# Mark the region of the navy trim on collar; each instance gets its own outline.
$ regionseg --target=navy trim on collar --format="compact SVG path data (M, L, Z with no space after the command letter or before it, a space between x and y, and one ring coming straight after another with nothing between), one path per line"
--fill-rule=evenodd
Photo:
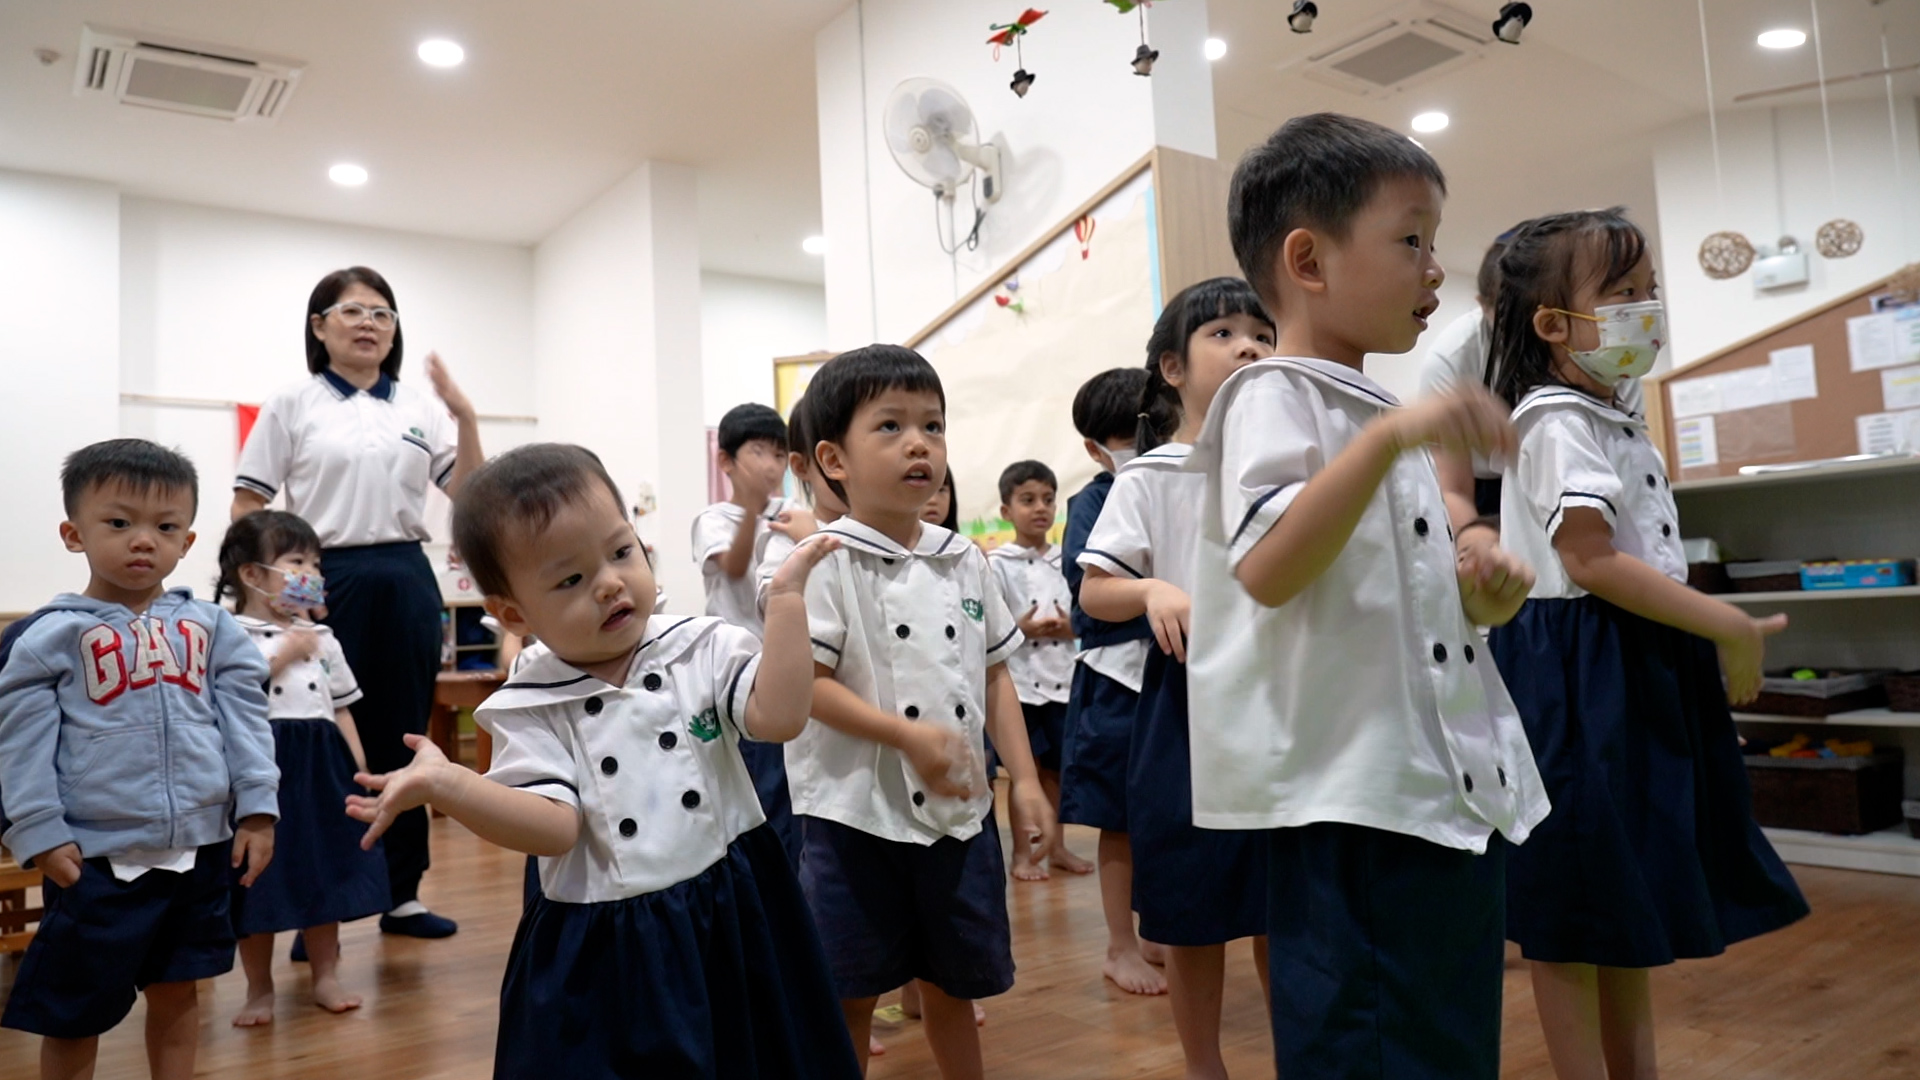
M830 525L819 532L840 537L843 541L856 543L867 549L886 556L897 557L902 557L912 553L902 549L889 548L876 544L866 537L837 529Z
M326 380L340 399L345 400L360 392L359 388L328 367L319 372ZM395 382L382 371L373 386L365 391L376 399L389 401L393 399L395 386Z
M1390 407L1398 407L1400 403L1361 383L1355 382L1333 372L1325 370L1318 365L1302 363L1293 358L1275 357L1275 361L1308 373L1331 382L1337 383L1353 391ZM1332 361L1326 362L1335 366L1345 366Z
M695 616L688 616L677 621L650 640L644 642L640 647L639 652L644 652L681 627L694 620Z
M594 677L587 674L582 674L574 678L560 681L540 683L528 682L508 682L499 687L500 690L519 689L552 689L572 685Z

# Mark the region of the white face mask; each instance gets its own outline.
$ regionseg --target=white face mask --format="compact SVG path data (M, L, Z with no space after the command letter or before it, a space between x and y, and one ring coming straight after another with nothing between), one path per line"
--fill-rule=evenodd
M1586 351L1568 350L1569 355L1588 375L1610 388L1621 379L1642 377L1651 370L1667 336L1664 304L1657 300L1596 307L1593 315L1556 309L1548 310L1597 323L1599 347Z
M1138 451L1132 447L1120 449L1103 448L1104 452L1111 462L1111 472L1117 473L1124 465L1138 456Z

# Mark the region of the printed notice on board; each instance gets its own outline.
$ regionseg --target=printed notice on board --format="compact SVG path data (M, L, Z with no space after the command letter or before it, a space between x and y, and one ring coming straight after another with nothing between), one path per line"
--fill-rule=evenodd
M1851 370L1858 372L1898 366L1920 362L1920 304L1885 312L1850 318L1847 323Z
M1886 369L1881 372L1883 395L1883 408L1890 412L1908 409L1920 408L1920 365L1908 367Z
M1777 401L1791 401L1817 398L1818 394L1813 345L1801 345L1770 352L1770 366L1774 393Z
M1860 454L1909 453L1920 452L1920 409L1863 415L1856 419Z
M1713 416L1697 416L1677 421L1675 428L1679 465L1682 470L1710 466L1718 464L1716 421Z
M1710 415L1724 411L1719 377L1703 377L1670 383L1671 398L1674 416L1680 418L1703 415Z

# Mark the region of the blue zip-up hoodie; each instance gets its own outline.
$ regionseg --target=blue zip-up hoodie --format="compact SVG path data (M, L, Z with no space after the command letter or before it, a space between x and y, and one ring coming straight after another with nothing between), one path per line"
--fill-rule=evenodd
M24 860L72 841L89 858L142 849L196 848L231 836L231 821L260 813L278 818L278 772L264 691L270 672L263 656L230 614L180 588L166 591L140 616L122 605L64 593L9 632L9 647L0 659L0 799L8 826L0 839Z

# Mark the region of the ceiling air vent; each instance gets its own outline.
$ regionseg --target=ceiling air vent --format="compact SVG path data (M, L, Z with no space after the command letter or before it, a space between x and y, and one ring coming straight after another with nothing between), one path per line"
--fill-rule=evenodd
M1442 7L1422 4L1407 8L1334 47L1308 57L1303 72L1310 78L1366 97L1383 98L1477 60L1491 41L1491 35L1465 16Z
M231 49L155 39L149 35L86 26L82 34L73 90L77 96L99 98L130 106L158 109L239 123L272 124L279 118L297 85L303 65L278 58L240 56Z

